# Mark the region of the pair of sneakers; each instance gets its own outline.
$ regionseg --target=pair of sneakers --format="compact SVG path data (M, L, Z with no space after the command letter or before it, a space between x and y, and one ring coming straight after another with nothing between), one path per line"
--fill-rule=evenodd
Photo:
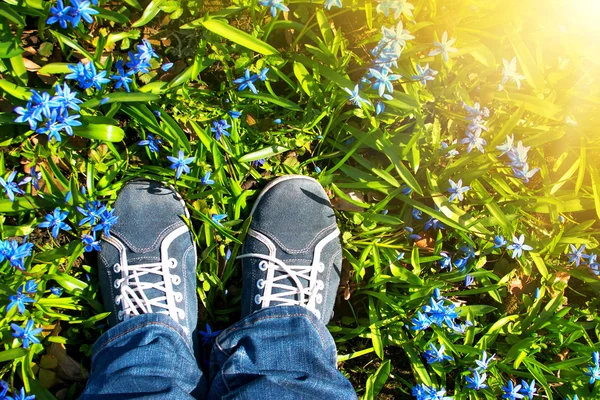
M184 201L173 189L155 181L135 180L125 185L113 206L119 221L111 228L110 236L102 236L102 249L99 255L101 289L106 310L111 312L108 324L113 325L141 314L164 313L180 324L191 343L196 341L198 305L196 291L197 252L192 235L182 216L190 218ZM266 186L257 199L251 213L252 221L241 252L243 282L242 299L242 318L265 307L283 305L297 305L309 309L326 325L331 318L340 278L342 252L335 215L324 189L317 181L308 177L291 175L276 179Z

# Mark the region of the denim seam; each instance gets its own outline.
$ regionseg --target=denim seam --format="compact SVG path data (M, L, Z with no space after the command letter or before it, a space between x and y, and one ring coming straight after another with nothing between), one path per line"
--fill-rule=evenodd
M230 333L250 326L261 321L270 319L292 317L302 317L306 318L313 327L319 336L321 340L323 349L326 350L327 346L326 342L317 326L313 322L309 315L303 314L285 314L283 315L267 316L259 318L244 324L238 327L234 326L228 329L227 336ZM229 354L223 350L217 341L215 344L224 354Z
M165 238L161 237L169 230L174 230L173 227L180 225L186 225L182 221L178 221L164 228L157 236L157 237L151 246L143 248L139 248L135 246L125 237L125 233L117 230L113 232L116 236L126 244L129 248L135 252L142 252L154 249L157 245L159 243Z
M333 227L337 227L337 223L334 223L324 228L316 234L309 244L307 244L304 248L296 250L292 250L287 247L277 239L273 233L265 229L263 234L268 235L269 239L270 239L277 243L282 249L288 253L293 254L297 254L306 252L313 247L316 242L320 240L320 236L326 231Z
M98 349L91 355L94 357L103 349L108 345L118 339L134 331L142 328L149 325L159 325L175 332L184 342L188 350L192 351L187 342L185 338L181 336L180 332L167 324L161 322L155 321L150 321L139 325L127 330L108 340Z

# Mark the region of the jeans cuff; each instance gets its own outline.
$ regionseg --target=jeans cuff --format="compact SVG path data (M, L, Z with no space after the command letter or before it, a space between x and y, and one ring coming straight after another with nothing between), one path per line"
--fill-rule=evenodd
M92 358L101 350L112 343L135 332L136 330L146 328L149 326L160 329L170 330L174 337L179 336L190 352L194 353L188 339L188 335L185 334L183 327L167 315L154 313L135 316L112 327L107 331L103 333L93 346Z
M270 319L291 318L295 317L300 318L306 318L314 328L320 338L324 349L334 346L335 348L335 343L331 335L326 326L314 313L303 307L302 306L272 306L257 311L249 315L223 331L218 337L215 343L218 347L219 342L227 341L228 336L236 333L237 330L243 329Z

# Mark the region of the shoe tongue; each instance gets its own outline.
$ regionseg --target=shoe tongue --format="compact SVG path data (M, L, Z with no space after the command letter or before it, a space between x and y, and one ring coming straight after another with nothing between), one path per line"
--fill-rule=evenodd
M132 252L127 248L126 254L129 268L128 279L123 284L127 283L135 292L137 297L146 305L144 298L151 300L161 297L165 298L158 303L166 306L166 300L165 292L155 288L143 288L143 296L137 284L138 283L156 284L164 281L163 276L149 271L162 271L163 267L159 264L161 261L160 252L156 250L143 254ZM167 310L161 307L151 306L154 313ZM138 271L137 266L144 265L144 271ZM148 264L154 264L150 267ZM133 268L136 270L131 270Z
M311 265L313 259L308 259L298 258L293 255L285 253L281 254L278 252L277 258L283 262L289 267L300 266L307 267ZM298 289L298 286L295 279L286 275L289 275L281 266L274 271L274 277L277 278L283 276L287 276L287 278L275 281L277 284L281 284ZM310 286L309 280L296 275L297 280L302 284L302 288L305 289ZM273 286L271 292L272 294L276 294L289 291L290 289ZM300 294L293 295L293 300L298 301L303 300L305 306L308 299L307 297ZM289 268L294 272L298 273L301 269L293 268ZM285 297L292 300L292 295L290 295ZM308 271L307 273L303 273L303 275L311 275ZM276 299L273 303L279 303Z

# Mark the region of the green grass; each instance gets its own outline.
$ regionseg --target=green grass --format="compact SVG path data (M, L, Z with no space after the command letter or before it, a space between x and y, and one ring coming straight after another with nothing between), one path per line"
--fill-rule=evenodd
M586 245L588 255L597 249L600 194L598 118L600 101L598 45L591 39L597 31L593 6L561 8L562 1L519 1L413 0L414 10L399 17L414 39L407 41L393 73L401 75L382 114L376 115L373 103L381 98L367 83L359 93L373 104L353 107L344 89L353 89L374 63L371 52L381 38L381 26L393 27L398 21L377 12L378 1L344 1L344 7L325 10L322 4L294 0L275 18L255 1L213 2L188 1L100 2L95 24L81 23L76 29L45 25L52 2L7 0L0 3L0 177L18 170L17 182L34 166L43 174L40 191L27 184L13 202L0 193L0 235L3 240L27 241L35 245L21 272L6 261L0 263L0 341L0 377L16 390L23 386L38 399L76 398L86 384L78 365L89 370L91 345L107 327L98 288L95 254L85 252L80 237L90 230L76 209L90 199L111 203L125 182L142 176L176 185L191 211L190 221L199 251L198 294L202 305L200 319L218 330L239 319L241 288L240 263L235 259L248 226L248 214L258 191L274 176L299 173L317 178L329 192L342 230L344 269L334 319L329 327L338 345L339 365L363 399L410 399L411 387L421 383L445 388L455 399L499 398L507 380L535 379L541 394L549 398L600 399L599 391L584 374L599 346L598 279L589 266L569 263L570 245ZM135 75L131 94L107 84L101 90L77 88L73 80L67 81L84 102L80 110L82 126L58 142L15 122L14 107L26 105L31 89L53 93L52 84L63 81L70 68L84 57L112 76L116 64L146 38L161 58L152 60L149 72ZM457 307L460 321L473 323L458 335L445 326L415 332L411 320L428 304L436 288ZM528 164L541 169L526 183L515 177L507 156L496 149L511 135L530 149ZM464 103L471 107L477 102L491 110L481 137L487 141L484 153L460 143L469 124ZM477 392L465 387L482 350L497 355L487 371L488 388ZM10 322L21 326L30 319L44 329L40 343L25 349L11 334ZM5 309L18 288L32 278L40 285L25 313ZM69 212L68 223L73 229L54 238L38 225L57 207ZM259 92L239 91L233 82L248 68L254 73L269 67L268 80L255 82ZM503 235L509 242L522 234L533 249L514 259L507 247L494 248L494 236ZM181 151L195 159L189 172L176 179L165 157ZM443 345L453 361L428 365L421 354L432 344ZM439 55L429 56L445 30L456 41L447 63ZM456 262L465 256L464 246L475 249L462 272L440 268L444 251ZM509 80L500 89L504 60L514 59L522 87ZM471 186L463 201L449 201L449 179ZM231 124L230 137L215 138L211 123L224 118ZM151 134L164 140L159 155L137 143ZM412 77L426 64L438 72L425 86ZM436 218L446 229L424 229L429 218ZM228 214L221 226L211 221L211 214ZM211 171L214 185L201 185L205 171ZM230 109L243 113L238 120L226 115ZM169 61L175 65L165 73L159 66ZM411 227L421 238L413 240L405 227ZM61 297L50 293L53 286L64 289ZM464 288L467 272L476 283Z

